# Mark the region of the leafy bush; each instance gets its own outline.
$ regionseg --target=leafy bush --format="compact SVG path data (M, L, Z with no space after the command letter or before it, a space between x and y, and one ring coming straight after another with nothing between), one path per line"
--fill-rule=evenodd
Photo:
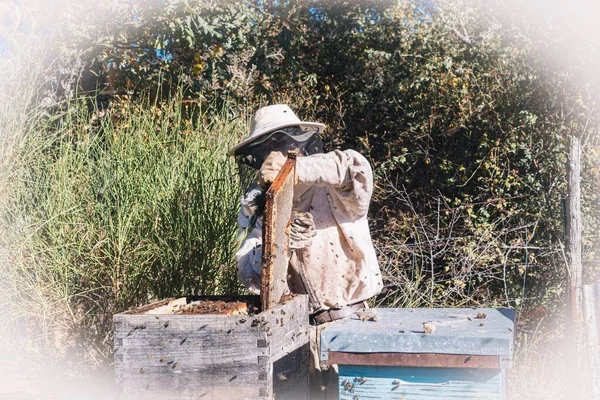
M598 279L599 212L598 80L595 71L579 81L572 76L591 67L579 47L597 42L594 36L565 50L556 66L548 60L548 50L564 47L567 30L548 32L526 19L520 2L425 0L324 0L196 2L191 0L74 2L61 0L72 12L62 13L54 5L44 5L45 20L38 32L50 32L60 60L44 65L40 92L54 107L46 110L54 118L42 127L19 118L23 130L37 133L18 154L28 154L23 173L30 174L27 181L19 180L21 197L12 220L30 240L22 246L16 264L22 267L22 282L51 282L32 298L60 300L75 315L108 315L118 309L172 292L234 290L235 280L223 249L231 253L229 237L213 223L236 225L228 216L238 200L226 188L200 184L204 191L191 192L194 182L205 178L204 172L190 163L192 156L216 169L216 180L233 175L231 160L213 157L200 143L225 148L216 126L230 132L259 104L286 101L304 118L327 123L326 145L331 149L353 147L368 155L374 167L376 186L370 217L386 285L380 304L402 306L498 305L557 311L563 309L565 273L561 204L565 196L565 139L572 134L583 138L584 257L593 261L586 267L586 279ZM212 218L201 220L186 209L202 210L207 189L226 198L223 214L207 209ZM89 114L81 105L65 108L60 100L73 94L77 86L99 108ZM195 239L199 234L221 236L208 253ZM149 90L172 103L168 106L136 100ZM218 273L204 264L205 256L226 267ZM204 114L188 117L200 100ZM77 309L81 296L80 292L93 299ZM199 281L190 280L184 269L193 270ZM227 114L238 117L229 125ZM170 77L156 85L162 75Z

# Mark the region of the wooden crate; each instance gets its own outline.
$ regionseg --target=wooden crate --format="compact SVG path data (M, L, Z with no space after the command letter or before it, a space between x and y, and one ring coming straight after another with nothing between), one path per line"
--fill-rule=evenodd
M510 367L514 343L514 311L506 309L373 309L358 313L350 316L324 330L321 335L321 360L332 365L338 365L339 374L338 387L340 399L363 399L367 398L390 399L483 399L490 400L506 399L506 370ZM426 334L424 323L428 325Z
M309 366L308 329L308 299L306 295L297 295L286 302L254 316L234 315L198 315L150 314L146 312L168 304L172 299L159 302L115 316L115 363L116 383L119 399L243 399L306 398L307 376ZM186 301L194 301L200 298L189 297Z
M169 299L115 316L115 370L118 399L180 399L271 399L275 397L291 399L306 399L308 391L309 347L308 295L283 296L287 290L287 280L290 215L291 217L295 168L295 155L291 154L268 191L264 221L263 255L261 277L261 296L253 299L254 304L263 311L253 316L244 315L174 314L175 306L203 299L195 298Z

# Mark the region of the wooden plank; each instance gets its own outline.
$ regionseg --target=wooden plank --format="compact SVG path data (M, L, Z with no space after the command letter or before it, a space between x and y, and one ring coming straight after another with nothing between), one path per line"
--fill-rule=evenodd
M582 369L589 364L588 351L585 347L584 338L583 303L582 296L583 274L581 238L582 229L580 184L581 178L581 141L575 136L569 135L569 150L567 160L567 172L568 188L566 218L567 231L566 240L566 247L568 258L567 272L568 296L566 335L567 341L570 347L568 354L567 382L570 388L569 393L578 393L577 397L584 397L582 390L589 378L581 373Z
M293 351L284 355L273 363L273 390L277 398L292 398L296 400L308 397L308 374L310 361L309 356L309 343L304 344Z
M271 309L253 316L231 315L212 315L136 314L132 312L114 315L115 333L115 375L119 399L167 400L172 399L182 400L202 398L231 400L240 399L272 399L280 391L288 392L293 385L302 393L302 381L308 368L308 296L297 295ZM152 307L161 307L168 303L163 301L154 303ZM147 306L139 309L147 311L153 308ZM283 374L286 379L279 381L279 374Z
M504 395L502 383L502 370L484 369L475 369L429 368L358 366L339 365L339 400L364 399L379 399L442 400L470 399L485 400L501 400Z
M362 321L355 313L328 327L321 333L321 361L328 361L328 353L333 352L366 353L409 353L420 354L425 353L494 356L501 357L501 367L505 368L509 366L512 357L514 343L515 315L514 310L485 308L441 309L412 309L372 309L380 318L376 321ZM436 326L436 333L424 333L423 323L429 323Z
M308 296L309 295L294 295L293 301L289 301L271 311L271 322L270 329L268 333L271 344L271 353L275 360L309 342Z
M180 374L174 376L170 379L162 379L157 381L155 376L148 375L144 375L135 380L136 385L127 384L118 386L117 399L121 400L195 400L200 399L213 400L234 400L267 399L272 398L266 395L266 389L262 387L257 387L256 383L247 382L247 385L237 385L225 384L217 386L212 385L206 382L203 375L190 375Z
M329 352L329 364L333 365L337 364L352 365L367 365L415 367L466 368L487 368L496 369L500 368L499 357L495 356L465 355L441 354L421 353L423 354L401 353L359 353Z
M164 306L171 302L176 300L178 298L172 297L170 298L169 298L157 301L150 304L128 310L121 313L119 314L141 314L148 311L159 307Z
M153 312L162 308L163 308L165 312L159 312L158 314L174 315L172 308L164 307L172 303L188 304L195 301L201 301L205 300L212 301L238 301L251 303L256 307L260 307L260 296L250 295L207 295L205 296L189 296L178 298L173 297L161 300L139 307L133 308L119 314L124 315L144 314L149 312Z
M308 295L295 295L293 301L291 300L271 311L271 322L275 316L275 323L271 324L269 332L271 356L274 361L273 368L273 390L278 398L304 399L308 398L308 372L310 364L309 351Z
M265 346L266 336L260 316L253 317L210 315L119 315L115 316L115 363L117 384L122 399L194 399L204 391L215 399L230 399L259 398L259 390L268 399L272 394L272 384L269 349Z
M267 310L275 306L280 301L281 297L288 289L287 282L289 235L289 228L293 202L293 190L295 178L295 153L289 153L286 161L278 175L267 191L266 209L263 224L264 229L261 277L261 300L262 310Z
M584 328L586 340L586 347L590 353L589 360L590 367L591 394L593 399L600 399L600 283L584 285L583 290L583 301L584 323Z

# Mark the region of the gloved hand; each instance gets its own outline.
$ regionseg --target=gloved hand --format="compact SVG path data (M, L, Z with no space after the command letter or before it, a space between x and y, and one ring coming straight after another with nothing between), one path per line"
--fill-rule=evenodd
M263 188L274 181L285 162L287 158L282 152L276 151L270 153L265 160L260 169L258 173L257 182Z
M293 212L291 217L290 236L290 249L299 249L311 246L313 237L317 234L312 214L308 212L301 213Z

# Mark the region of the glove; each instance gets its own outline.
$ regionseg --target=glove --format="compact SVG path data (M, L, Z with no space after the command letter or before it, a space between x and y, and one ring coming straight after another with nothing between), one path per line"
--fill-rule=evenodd
M290 236L290 249L300 249L311 246L313 237L317 234L312 214L308 212L302 213L293 212L291 217Z
M257 182L263 188L274 181L285 162L287 158L280 151L276 151L270 153L265 160L260 169L258 173L258 177Z

